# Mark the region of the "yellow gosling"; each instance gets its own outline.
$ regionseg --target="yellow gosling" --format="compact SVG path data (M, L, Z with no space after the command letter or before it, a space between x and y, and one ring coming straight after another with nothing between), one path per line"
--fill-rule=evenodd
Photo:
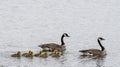
M48 53L46 52L41 52L39 56L45 58L49 57L48 56Z
M27 53L23 53L22 56L27 57L33 57L33 53L34 52L30 51Z
M58 50L54 50L51 55L53 57L60 57L60 52Z
M16 53L11 55L11 57L20 57L21 56L21 52L19 51Z

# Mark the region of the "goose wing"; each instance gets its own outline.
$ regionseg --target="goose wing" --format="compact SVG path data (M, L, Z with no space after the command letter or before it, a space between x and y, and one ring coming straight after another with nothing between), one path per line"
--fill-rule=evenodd
M62 47L58 44L54 43L50 43L46 44L42 44L37 47L46 48L51 48Z
M86 53L90 54L97 55L101 54L102 51L98 49L89 49L87 50L81 50L78 52Z
M78 52L82 52L82 53L91 51L92 52L96 51L97 52L102 51L98 49L89 49L87 50L81 50Z

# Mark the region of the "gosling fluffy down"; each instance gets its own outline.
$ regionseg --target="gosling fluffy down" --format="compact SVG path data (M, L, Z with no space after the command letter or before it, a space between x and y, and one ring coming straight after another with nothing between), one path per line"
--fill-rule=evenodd
M58 50L54 50L51 54L52 57L60 57L60 52Z
M48 53L46 52L41 52L39 56L39 57L46 58L48 57Z
M30 51L27 53L23 53L22 56L27 57L33 57L33 53L34 52Z
M21 52L19 51L16 53L11 55L11 57L20 57L21 56Z

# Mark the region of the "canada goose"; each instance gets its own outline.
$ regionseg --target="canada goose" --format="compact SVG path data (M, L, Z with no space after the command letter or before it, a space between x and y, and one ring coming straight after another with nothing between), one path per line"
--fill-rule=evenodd
M33 52L31 50L27 53L23 53L22 56L27 57L33 57Z
M106 53L104 46L103 47L100 41L102 40L106 40L104 38L100 37L99 36L97 40L101 48L101 50L97 49L93 49L83 50L78 51L83 53L83 56L90 56L99 57L103 57L107 54Z
M16 53L11 55L11 57L20 57L21 56L21 52L19 51Z
M39 57L46 58L48 57L48 53L46 52L44 52L42 51L39 56Z
M54 43L42 44L38 46L44 49L42 50L45 50L47 48L52 51L54 51L56 48L60 50L58 51L64 51L66 49L65 44L63 39L65 38L63 37L68 37L70 36L66 33L64 33L61 38L61 45Z
M51 55L53 57L60 57L60 52L58 50L54 50Z

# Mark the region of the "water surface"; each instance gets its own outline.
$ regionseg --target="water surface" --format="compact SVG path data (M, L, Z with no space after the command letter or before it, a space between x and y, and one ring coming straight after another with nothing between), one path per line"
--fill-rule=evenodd
M0 0L0 67L119 67L120 65L120 56L119 52L120 50L120 21L120 11L120 1L118 0L51 0L53 1L47 0ZM11 54L16 52L17 51L25 52L29 50L31 50L37 53L40 49L41 50L38 46L39 44L52 42L60 44L60 40L61 36L64 32L68 33L71 37L69 38L65 38L64 40L66 44L67 48L67 49L64 54L64 55L59 58L51 58L53 57L43 58L35 57L31 59L32 58L27 58L23 57L19 58L14 58L10 57ZM102 41L102 43L106 49L107 53L107 54L106 58L102 59L81 58L79 52L77 51L84 49L95 48L100 49L99 44L98 46L97 39L98 37L102 37L106 39L105 41Z

